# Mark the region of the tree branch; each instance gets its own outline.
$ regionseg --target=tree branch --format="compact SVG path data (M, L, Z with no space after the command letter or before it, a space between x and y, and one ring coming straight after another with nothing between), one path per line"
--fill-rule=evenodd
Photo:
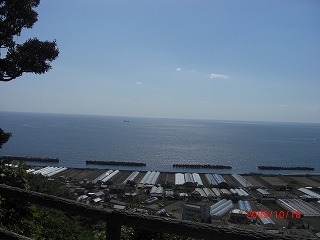
M22 76L22 73L12 76L7 76L7 75L2 77L1 79L0 77L0 81L5 82L11 81L12 80L18 77Z

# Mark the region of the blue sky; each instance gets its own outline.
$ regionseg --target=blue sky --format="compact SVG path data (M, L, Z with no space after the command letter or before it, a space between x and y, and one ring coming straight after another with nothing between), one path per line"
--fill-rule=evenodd
M43 75L27 74L8 83L0 83L0 110L7 111L46 112L102 115L164 117L227 120L306 122L320 122L320 2L316 0L260 0L226 0L222 1L208 0L133 1L79 0L43 0L37 9L39 19L32 29L24 31L17 40L21 42L30 37L37 37L42 40L56 40L60 51L60 57L52 63L53 69Z

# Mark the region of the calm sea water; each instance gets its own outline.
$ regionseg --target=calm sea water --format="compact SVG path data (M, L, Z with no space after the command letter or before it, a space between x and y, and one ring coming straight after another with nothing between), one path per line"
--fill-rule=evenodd
M145 162L148 166L139 168L115 167L119 169L156 170L165 171L180 171L172 167L172 163L205 164L219 164L232 166L233 170L191 170L189 171L230 173L234 173L263 172L256 169L257 165L295 166L307 166L316 168L315 172L320 173L320 124L268 123L240 122L231 122L200 120L159 119L151 118L130 118L116 117L20 113L0 112L0 127L13 135L9 142L4 145L0 151L1 155L35 156L46 157L58 157L62 162L55 164L49 164L70 167L86 167L85 160L104 160ZM276 173L285 173L294 171L272 171ZM105 168L97 166L87 165L90 167ZM131 122L123 122L127 119Z

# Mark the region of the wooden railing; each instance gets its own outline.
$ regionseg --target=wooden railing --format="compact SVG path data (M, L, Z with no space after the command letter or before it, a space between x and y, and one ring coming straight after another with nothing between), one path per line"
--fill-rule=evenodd
M31 240L31 239L24 236L22 236L20 235L5 229L1 228L0 229L0 239L3 240Z
M106 222L106 240L116 240L120 239L121 231L121 225L124 225L138 229L155 232L166 233L201 239L206 239L223 240L230 239L234 240L273 239L293 239L295 238L278 235L273 235L264 233L219 227L209 224L199 223L154 216L140 214L127 211L105 209L50 195L30 191L0 184L0 195L7 198L23 200L34 204L51 208L93 219Z

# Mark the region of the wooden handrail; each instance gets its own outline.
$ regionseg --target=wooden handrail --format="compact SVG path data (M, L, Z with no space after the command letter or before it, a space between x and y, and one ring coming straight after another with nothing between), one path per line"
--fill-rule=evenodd
M31 239L20 235L5 229L1 228L0 229L0 239L11 240L33 240Z
M238 229L233 229L215 226L211 224L199 223L155 216L140 214L122 210L113 210L100 208L71 200L49 195L0 184L0 194L4 197L21 200L42 206L56 209L96 220L101 220L106 222L107 239L120 239L120 233L121 225L124 225L138 229L156 232L173 234L202 239L227 240L229 239L234 240L243 240L272 239L294 239L292 236L288 237L280 235L273 235L264 233L249 231L245 231Z

